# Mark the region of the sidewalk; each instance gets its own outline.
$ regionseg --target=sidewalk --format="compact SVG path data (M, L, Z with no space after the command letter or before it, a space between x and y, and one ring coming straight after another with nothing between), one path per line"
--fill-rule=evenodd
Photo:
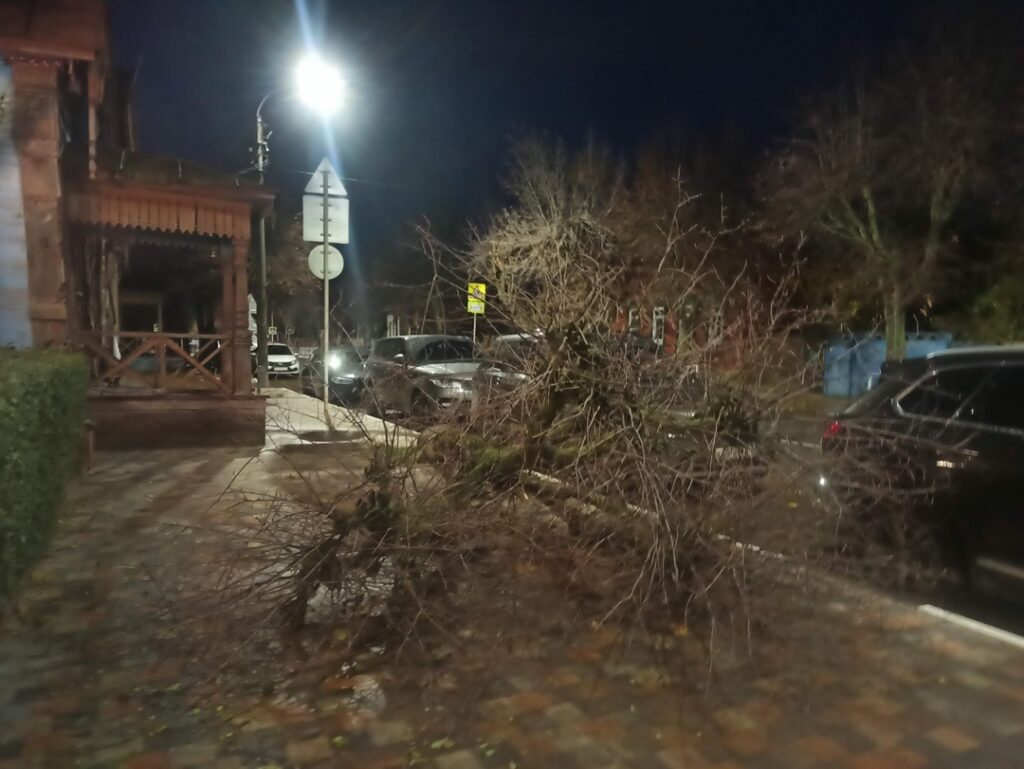
M656 636L623 649L614 633L598 628L566 641L553 631L562 622L552 604L534 608L541 621L534 645L476 653L470 644L409 675L359 658L354 667L328 645L252 670L255 688L242 691L209 674L209 661L197 657L189 622L166 623L156 571L185 566L189 552L218 546L202 527L212 521L233 521L244 512L224 489L269 490L287 483L290 469L270 448L258 453L226 449L105 454L76 487L49 554L22 587L18 616L7 616L0 630L0 769L86 767L98 769L349 767L425 767L429 769L549 769L798 767L1009 769L1024 766L1024 651L964 631L882 598L868 605L837 604L808 608L807 624L822 629L807 646L796 646L765 632L753 664L737 663L738 674L708 676L692 640L682 635ZM273 394L267 447L308 446L302 435L323 430L316 404L301 395ZM313 462L321 455L311 450L302 461ZM227 659L243 651L218 649ZM391 429L375 419L371 430Z
M322 401L284 388L269 388L266 392L268 396L266 435L266 451L292 445L350 440L393 441L397 446L415 440L415 433L365 413L332 404L327 405L331 426L341 434L334 439L326 435L328 424L324 417L324 405Z

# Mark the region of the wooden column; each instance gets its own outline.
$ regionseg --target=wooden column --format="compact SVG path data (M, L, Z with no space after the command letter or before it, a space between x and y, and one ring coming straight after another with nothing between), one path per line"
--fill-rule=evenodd
M250 241L248 237L236 236L232 241L234 292L234 321L233 326L235 342L234 373L235 378L233 391L237 394L249 395L252 391L251 346L251 335L249 330L248 269Z
M235 362L233 326L235 313L235 296L233 254L233 249L226 246L220 246L218 252L222 285L222 295L220 309L218 316L217 332L226 336L226 340L222 344L220 359L220 373L222 380L233 393L235 391L234 362Z
M16 60L12 64L14 138L18 154L23 198L29 297L29 315L33 344L37 346L62 345L65 341L67 311L64 298L64 223L59 155L60 151L58 69L57 62L33 62Z

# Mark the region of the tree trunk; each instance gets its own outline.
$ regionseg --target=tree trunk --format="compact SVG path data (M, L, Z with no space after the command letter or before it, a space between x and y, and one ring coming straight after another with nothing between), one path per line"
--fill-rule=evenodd
M901 290L893 289L886 295L884 308L885 320L886 352L886 359L893 361L903 360L906 352L906 314Z

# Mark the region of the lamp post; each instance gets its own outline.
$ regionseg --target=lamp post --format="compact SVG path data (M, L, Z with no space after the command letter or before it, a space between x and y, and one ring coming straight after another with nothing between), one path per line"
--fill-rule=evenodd
M341 105L345 90L345 83L338 70L316 54L310 52L300 60L295 71L295 84L298 97L309 108L324 118L330 117ZM258 221L259 269L259 296L257 306L257 361L258 373L257 386L260 391L269 385L268 359L268 333L267 318L268 314L265 217L261 214ZM268 99L277 92L271 90L260 101L256 111L256 166L260 186L264 184L269 151L268 139L270 135L263 120L262 110Z
M269 385L268 360L268 329L267 322L268 308L267 285L266 244L266 226L265 218L261 211L258 222L259 264L259 296L257 306L257 362L258 372L257 387L260 392ZM258 105L256 113L257 140L256 147L257 172L260 185L264 185L269 135L265 131L262 115L263 106L274 92L272 91L265 95Z

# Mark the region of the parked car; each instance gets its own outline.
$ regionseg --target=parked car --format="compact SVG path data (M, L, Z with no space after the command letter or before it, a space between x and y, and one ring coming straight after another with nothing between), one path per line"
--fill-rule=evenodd
M490 340L485 348L487 363L479 368L476 375L475 387L480 398L486 399L504 393L508 393L529 383L538 366L538 357L543 354L544 336L539 332L531 333L522 332L496 336Z
M269 343L268 348L268 373L269 377L294 376L299 375L299 361L288 345L280 343Z
M329 349L328 356L329 397L333 402L348 404L357 402L362 394L364 383L364 364L365 354L352 347ZM302 392L322 398L324 377L323 359L322 352L317 350L302 368L301 377Z
M919 553L959 572L969 585L982 576L1024 581L1024 346L954 349L884 367L877 386L829 423L822 438L822 451L833 460L818 482L823 489L850 503L856 519L879 536L914 544ZM873 525L882 520L899 521L906 531ZM898 506L895 519L885 506Z
M378 412L398 411L408 415L424 416L435 412L439 409L469 406L475 397L474 378L483 361L477 357L471 340L464 337L444 335L410 335L378 339L373 345L366 362L366 401L369 408Z

